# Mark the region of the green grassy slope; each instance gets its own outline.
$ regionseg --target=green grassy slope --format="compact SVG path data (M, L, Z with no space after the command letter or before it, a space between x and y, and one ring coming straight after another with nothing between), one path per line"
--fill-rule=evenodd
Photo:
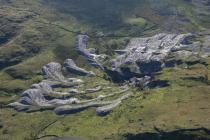
M207 21L203 24L203 20L209 20L203 15L206 18L198 17L195 6L190 2L182 0L171 1L167 0L161 1L151 0L147 1L143 0L135 0L129 1L125 0L105 1L89 0L91 1L81 0L82 1L66 0L60 1L56 0L24 1L25 0L18 1L14 0L10 2L2 0L1 3L1 38L0 57L1 81L7 84L11 80L30 80L39 75L41 66L46 63L55 60L61 62L66 58L70 57L74 59L78 58L77 54L74 50L74 46L75 34L68 31L88 33L95 36L102 34L120 36L139 36L152 34L163 31L172 32L183 32L204 30L207 26ZM112 50L123 46L121 39L111 38L105 39L92 39L92 46L97 47L101 52L112 53ZM1 91L8 92L14 92L16 88L10 86L6 87L0 83ZM28 60L34 66L32 70L27 66ZM78 63L85 64L79 57ZM44 61L39 60L43 57ZM19 92L26 88L21 89Z
M201 8L188 0L99 0L20 0L0 0L0 105L4 105L19 98L19 94L26 89L32 84L41 80L41 67L48 62L55 61L62 63L65 58L73 58L78 65L92 70L100 75L101 72L87 65L84 59L77 54L74 49L75 34L70 31L87 33L93 35L128 36L124 38L115 37L105 38L91 38L89 45L98 48L100 53L114 54L112 50L124 47L128 38L134 36L141 36L154 34L158 32L199 32L207 30L210 26L209 11L205 7ZM182 128L185 129L203 127L210 128L209 118L210 114L209 110L210 106L209 101L210 96L209 83L205 78L210 72L207 68L202 65L194 65L187 69L182 66L163 70L158 78L169 81L170 85L169 87L141 92L134 89L135 95L113 111L114 112L105 117L99 117L95 115L94 109L89 109L83 112L69 115L64 118L55 115L50 111L31 113L18 113L11 109L0 109L0 140L18 140L31 139L42 127L56 119L61 119L39 135L52 134L60 136L79 136L86 139L126 139L125 134L135 134L147 132L154 132L154 126L164 131L171 131ZM94 85L98 82L110 84L114 91L120 87L100 78L96 78L91 80ZM204 60L209 64L210 60Z
M46 135L71 136L79 136L87 140L100 139L126 139L125 134L135 134L147 132L155 132L154 127L166 132L181 129L190 129L203 127L210 128L209 119L210 112L208 111L210 106L209 101L209 95L210 95L208 82L195 79L206 75L206 68L201 65L196 65L186 69L182 66L180 66L175 68L165 69L159 78L163 80L169 80L171 86L166 88L150 90L142 92L133 90L134 96L124 102L121 106L117 108L109 115L104 117L100 117L96 115L94 109L89 109L85 111L74 114L67 115L67 117L57 116L51 111L28 113L18 113L11 109L3 109L1 112L1 119L4 125L0 132L2 133L1 138L10 140L29 139L45 126L57 119L60 120L40 133L39 136ZM91 82L98 81L109 84L107 82L97 78ZM194 77L195 80L187 80L187 77ZM210 72L208 69L208 75Z

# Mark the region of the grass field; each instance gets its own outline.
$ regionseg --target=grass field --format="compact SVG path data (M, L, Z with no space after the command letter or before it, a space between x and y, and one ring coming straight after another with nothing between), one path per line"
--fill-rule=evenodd
M32 84L42 80L41 71L42 66L52 61L63 63L65 59L70 58L85 69L94 71L99 75L103 76L102 72L89 66L83 57L79 56L75 50L75 40L76 32L86 33L93 35L115 36L116 37L96 38L91 38L88 46L97 48L100 53L105 53L114 57L113 50L123 48L131 37L135 36L148 36L160 32L194 32L198 33L207 30L210 26L209 11L204 8L198 8L187 0L165 0L161 1L157 0L82 0L78 1L70 0L12 0L10 1L0 0L0 41L0 73L0 107L18 99L20 94ZM171 86L143 91L135 89L129 90L135 94L110 114L104 117L97 116L94 108L65 116L57 116L51 111L47 111L30 113L18 112L9 108L0 108L0 140L33 140L33 138L45 135L72 136L78 136L87 140L128 139L126 135L134 135L143 134L149 132L156 132L155 127L165 132L182 129L205 128L210 129L210 92L209 79L210 73L209 66L205 66L201 64L195 64L186 69L183 64L172 68L164 69L156 79L167 80ZM98 77L91 79L83 79L90 82L85 86L96 85L98 82L103 84L108 85L112 88L109 92L113 92L119 90L119 85ZM41 131L44 127L55 120L58 120L46 129ZM198 11L204 12L206 14L199 15ZM206 63L210 64L209 58L206 58Z

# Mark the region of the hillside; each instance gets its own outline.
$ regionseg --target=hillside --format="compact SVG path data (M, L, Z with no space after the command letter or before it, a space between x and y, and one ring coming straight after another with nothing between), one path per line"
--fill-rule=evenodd
M55 115L51 110L41 111L34 111L30 113L20 112L6 106L10 103L17 101L20 97L21 93L28 89L32 84L41 82L43 80L42 71L42 67L51 62L57 62L63 64L66 59L72 59L77 65L89 71L93 71L97 76L92 78L88 77L75 77L81 79L86 82L84 88L95 87L100 84L108 89L100 91L99 94L120 92L123 87L123 83L116 83L113 78L111 81L110 75L89 64L84 56L80 55L75 48L78 34L89 35L88 48L96 48L96 54L106 54L112 59L118 58L113 51L125 48L133 38L150 37L160 33L176 34L189 33L195 34L195 37L189 39L189 42L200 42L205 48L204 52L208 53L210 41L210 2L206 0L121 0L36 0L0 0L0 104L1 108L0 115L0 139L5 140L18 140L29 139L33 140L45 135L56 135L62 137L76 136L85 139L124 139L129 140L140 139L158 139L159 135L163 135L163 139L190 139L195 138L210 139L210 128L209 79L208 79L210 72L209 67L210 61L209 57L201 58L194 60L194 57L182 58L182 64L177 64L173 67L161 69L155 76L155 80L166 81L168 85L163 87L143 90L131 86L128 91L134 94L109 114L103 117L96 115L93 107L77 113L63 116ZM88 99L97 97L95 93L90 95L84 95L77 97ZM67 91L62 88L58 91ZM68 75L64 72L64 76ZM51 139L47 137L43 139Z

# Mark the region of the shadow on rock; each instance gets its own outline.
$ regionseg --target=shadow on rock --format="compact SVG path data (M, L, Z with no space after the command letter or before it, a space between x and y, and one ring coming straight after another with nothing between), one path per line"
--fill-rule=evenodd
M113 82L118 83L124 83L124 82L129 80L134 77L142 77L145 75L143 74L133 72L131 72L129 68L121 68L120 72L116 70L117 71L108 70L110 69L105 68L105 71L107 75L111 78Z
M170 81L164 80L157 80L153 81L148 84L147 85L148 88L150 89L159 88L166 87L170 85L169 82Z

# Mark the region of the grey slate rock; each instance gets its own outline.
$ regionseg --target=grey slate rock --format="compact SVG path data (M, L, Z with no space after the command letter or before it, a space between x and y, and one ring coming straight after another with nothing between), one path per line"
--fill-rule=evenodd
M64 68L69 72L73 74L75 74L81 76L95 76L95 72L94 74L91 70L90 72L78 67L74 62L72 59L66 59L64 62Z
M54 62L50 62L52 63L47 64L42 68L43 76L45 79L49 79L57 81L65 81L65 79L61 71L62 69L62 68L61 64Z
M95 49L91 48L88 49L87 47L88 39L89 37L86 35L78 35L77 37L76 48L77 52L86 58L91 65L99 68L103 70L104 70L103 66L99 63L97 59L101 57L101 55L99 55L95 54Z
M99 106L96 110L97 115L102 116L106 115L112 111L115 107L120 106L118 105L122 102L121 101L117 101L113 103L105 106L100 107Z
M122 101L130 97L132 95L129 93L127 94L126 94L115 100L110 104L100 107L99 106L96 110L97 115L102 116L109 114L111 111L122 103Z
M115 59L111 60L110 63L111 68L107 67L104 69L107 73L114 81L119 82L123 82L130 79L134 77L141 77L153 75L161 70L165 67L173 66L181 63L181 58L195 55L199 54L199 48L198 44L194 43L189 45L186 40L194 34L170 34L162 33L151 37L138 38L134 38L130 40L130 42L124 50L117 50L118 54L117 54Z
M180 57L197 56L198 52L198 43L190 44L186 43L186 39L192 36L192 34L167 34L163 33L150 37L132 39L128 45L124 50L117 50L116 59L111 60L111 68L103 66L103 59L106 55L99 55L95 54L96 50L92 48L87 48L88 35L79 35L77 38L77 45L76 47L77 51L87 59L91 65L97 66L117 81L121 81L128 85L138 87L142 89L160 87L168 85L168 81L152 80L152 76L163 68L173 66L179 63L182 63ZM96 107L96 111L98 115L105 115L109 113L123 101L132 95L131 93L126 94L114 100L110 101L104 100L106 98L122 94L128 90L117 93L113 93L106 95L100 95L96 98L86 100L82 100L72 97L75 94L82 94L77 89L83 82L82 80L75 78L67 78L63 76L61 63L52 62L42 67L44 80L38 84L34 84L27 90L23 92L19 101L10 104L9 106L16 107L20 107L19 110L26 110L26 108L34 109L47 108L54 109L54 112L59 115L63 115L73 113L92 107ZM95 74L78 67L72 59L67 59L64 63L64 68L73 74L84 76L94 76ZM210 49L208 48L209 36L203 44L204 55L201 56L203 57L209 56ZM101 86L97 86L97 87L84 90L88 93L96 92L101 90ZM57 87L70 88L68 92L58 92L53 89ZM128 83L124 82L128 80Z
M84 82L83 81L79 79L73 78L65 78L63 74L62 73L62 68L61 64L54 62L50 62L52 63L47 64L42 68L43 76L45 80L43 80L44 82L49 84L52 87L62 87L62 86L66 87L71 86L69 87L74 86L75 86L80 84Z
M102 88L101 86L97 86L94 88L86 89L87 94L88 93L92 93L100 91Z
M165 60L166 60L169 54L173 51L178 50L185 46L185 45L181 43L188 37L193 35L189 34L182 34L178 35L174 34L167 34L161 33L163 34L159 34L152 37L141 38L137 38L131 39L130 43L128 45L125 49L125 53L121 55L118 55L116 59L113 60L114 64L113 65L113 69L116 69L123 65L134 64L135 66L138 62L141 71L144 72L144 65L155 66L147 69L152 69L156 67L160 67L161 63ZM159 69L160 68L156 69L159 70Z

